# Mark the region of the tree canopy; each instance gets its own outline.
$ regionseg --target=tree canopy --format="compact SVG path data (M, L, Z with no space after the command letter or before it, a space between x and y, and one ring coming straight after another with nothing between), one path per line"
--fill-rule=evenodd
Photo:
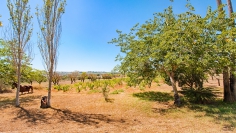
M232 65L229 57L235 53L235 42L231 40L235 37L235 27L228 26L233 22L235 17L229 18L227 17L225 12L212 11L210 7L204 17L194 13L194 8L189 2L186 6L188 10L186 12L179 14L174 14L171 6L166 9L161 13L154 14L154 18L147 21L143 25L138 24L134 26L128 34L125 34L118 30L117 29L118 37L109 42L115 44L120 47L121 54L117 56L117 60L121 61L120 70L124 71L130 78L130 82L134 85L139 84L142 82L149 83L160 73L168 75L170 78L175 95L177 96L176 80L181 79L177 77L182 75L182 79L186 79L183 81L191 87L195 84L196 87L202 87L204 79L206 78L206 74L213 70L222 70L223 67Z

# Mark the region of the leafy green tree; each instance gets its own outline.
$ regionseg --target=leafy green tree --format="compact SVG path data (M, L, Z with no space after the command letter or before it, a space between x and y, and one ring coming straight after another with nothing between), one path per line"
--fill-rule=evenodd
M121 69L126 72L127 76L130 77L130 84L136 86L136 84L140 84L143 80L149 83L156 77L157 70L165 72L170 77L172 85L175 95L177 104L180 104L180 100L178 94L176 85L176 81L174 80L175 72L177 68L177 56L174 52L179 48L175 46L176 44L174 39L177 39L177 37L169 37L175 35L173 34L177 32L170 32L170 28L174 27L175 22L176 24L176 19L172 11L171 6L163 13L158 14L154 18L154 20L148 21L144 24L139 27L138 24L134 26L129 34L124 34L123 35L121 31L117 31L120 37L113 39L111 43L115 43L121 47L121 52L125 53L125 57L118 56L118 58L121 62ZM159 41L161 37L165 37L163 41ZM165 23L161 23L162 19ZM165 41L171 41L169 42L163 42ZM166 56L168 58L162 58Z
M38 44L43 60L45 64L45 67L48 73L49 80L48 93L48 105L50 108L51 104L51 84L53 76L53 75L56 70L58 55L58 50L60 42L61 32L62 31L61 20L62 15L65 11L66 0L43 0L44 6L40 9L37 8L36 16L37 15L39 25L40 29L39 38Z
M34 80L39 83L39 86L42 82L46 82L47 80L46 74L48 74L44 71L40 70L35 70L33 71L34 75L33 73L34 77Z
M34 82L34 77L33 68L27 65L23 65L22 68L22 81L25 82L26 82L32 85L33 80Z
M32 16L30 14L30 7L28 4L28 0L8 0L7 2L7 6L9 10L10 14L10 21L12 25L13 31L13 38L8 42L11 46L10 53L11 53L13 58L14 64L16 64L17 72L17 82L18 84L16 94L16 106L20 106L19 97L19 92L21 80L21 68L23 55L25 54L26 46L30 44L28 43L32 34L31 23Z
M17 81L16 72L15 68L12 62L12 58L10 53L9 52L10 50L9 45L6 41L2 40L0 42L0 64L1 74L0 78L4 78L2 80L5 85L11 85L12 83ZM32 75L32 70L33 70L29 63L29 59L27 59L27 56L25 56L22 58L21 75L21 80L22 82L26 82L30 83L34 80L31 78L35 77Z
M90 74L88 75L88 79L90 79L92 81L96 81L97 77L97 75L95 74Z
M62 77L59 73L55 72L54 73L52 79L53 84L55 85L59 85L59 83L62 78Z
M75 71L68 75L69 79L70 77L71 83L71 84L75 83L76 79L78 78L79 72L77 71Z
M84 72L79 76L81 77L79 77L82 82L84 82L84 81L87 77L88 76L86 72Z
M0 78L3 82L3 84L8 85L12 85L10 84L14 81L16 81L15 72L11 62L8 57L10 56L9 53L9 48L5 40L0 39L0 69L1 73L0 74Z
M167 8L164 12L155 14L153 20L146 21L146 23L140 26L138 24L134 26L129 34L124 34L120 31L117 31L119 37L112 40L111 43L114 43L121 47L121 51L125 56L119 56L116 58L122 62L120 67L130 78L131 85L134 85L142 83L150 84L153 79L160 73L163 73L169 76L171 84L172 85L175 98L175 104L180 106L180 100L175 82L178 80L178 75L183 75L191 88L193 88L193 86L201 88L203 87L203 82L206 77L206 73L208 73L214 69L220 69L224 67L220 64L229 65L228 54L226 56L223 54L227 47L233 48L233 45L228 43L220 43L220 41L225 41L226 36L228 37L232 35L233 29L225 26L229 23L232 22L224 16L218 17L217 11L212 11L210 7L205 17L202 17L194 13L194 9L189 2L187 5L188 11L184 13L176 15L173 12L172 7ZM230 31L224 30L225 34L217 35L219 28L223 29L227 29ZM222 39L221 35L224 35L224 39ZM226 24L218 25L225 22ZM227 50L231 53L234 51Z

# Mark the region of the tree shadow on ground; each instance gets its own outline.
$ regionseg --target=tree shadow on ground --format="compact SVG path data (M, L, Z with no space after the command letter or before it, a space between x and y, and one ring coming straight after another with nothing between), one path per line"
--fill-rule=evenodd
M101 122L104 122L109 124L113 124L117 123L121 124L122 123L127 124L125 120L123 119L114 119L110 118L109 119L110 115L96 114L90 114L75 112L73 112L67 109L59 109L51 107L52 108L42 109L25 109L24 107L20 107L20 109L17 114L17 116L13 119L18 120L26 121L28 123L36 125L42 123L49 124L61 122L60 123L76 122L78 124L94 126L98 127Z
M115 122L121 123L125 123L125 120L121 119L117 120L109 118L110 115L98 114L89 114L85 113L73 112L67 109L62 109L50 108L53 109L55 111L54 115L58 116L60 119L60 121L72 121L83 124L90 125L96 125L100 123L100 122L113 123L117 123Z
M145 92L135 93L132 95L135 97L137 97L143 100L150 101L155 101L161 103L158 107L156 107L152 108L152 112L154 113L158 113L162 115L164 115L171 111L173 110L171 109L177 108L171 103L169 102L174 100L173 95L169 94L171 93L162 92L148 91L149 92Z
M41 122L42 122L46 123L47 121L47 120L44 113L40 111L37 109L26 109L23 107L19 107L20 109L17 113L16 117L13 119L18 120L27 120L25 121L33 124L35 124L38 122L36 121Z
M225 123L226 121L226 124L224 124L223 130L228 131L233 131L236 126L236 103L225 103L221 100L218 100L214 102L214 103L202 105L203 104L191 104L187 106L187 107L195 112L203 112L206 114L203 116L196 115L196 117L202 117L206 116L211 117L213 118L215 123L219 123L223 122Z
M169 93L162 92L148 91L149 92L145 92L135 93L132 95L135 97L137 97L143 100L152 101L165 102L169 102L167 101L173 100L173 96Z
M15 101L16 101L14 96L14 98L12 97L0 97L0 109L3 108L8 108L14 106L15 106ZM20 99L20 104L23 104L31 102L35 100L36 99L42 98L41 97L41 95L36 95L34 96L30 96L22 97L18 98Z
M14 104L15 99L14 99L7 97L1 97L0 100L0 109L3 108L8 108L9 106L13 106Z

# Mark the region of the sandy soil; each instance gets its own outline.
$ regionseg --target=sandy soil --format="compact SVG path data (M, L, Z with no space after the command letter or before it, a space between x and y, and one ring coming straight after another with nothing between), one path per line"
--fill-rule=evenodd
M47 89L35 90L33 94L24 94L20 96L20 107L16 108L14 105L15 91L12 93L8 93L0 94L0 112L1 116L0 121L0 132L7 132L16 133L20 132L27 133L29 132L48 133L54 132L59 133L69 132L74 133L78 132L81 133L126 133L128 132L133 133L154 133L161 132L159 133L174 132L188 133L195 132L234 132L233 130L229 131L224 130L224 127L210 118L196 117L204 114L196 112L188 115L188 111L169 114L164 111L169 108L173 108L173 102L167 102L163 103L159 102L153 102L141 100L132 96L133 92L140 92L140 90L133 88L126 89L122 86L115 87L126 90L119 94L114 95L110 94L110 98L115 100L111 103L105 101L101 93L89 93L85 91L78 93L73 89L67 92L53 90L52 95L52 100L51 102L52 108L42 109L40 107L40 101L42 96L47 95ZM155 90L153 91L171 92L171 87L165 84L160 84L160 86L155 85L145 91ZM210 82L206 85L213 86L217 86L216 80ZM34 86L38 86L35 83Z

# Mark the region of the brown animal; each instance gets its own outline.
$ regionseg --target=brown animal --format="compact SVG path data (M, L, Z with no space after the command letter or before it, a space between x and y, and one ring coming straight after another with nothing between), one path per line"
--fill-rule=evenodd
M26 86L28 85L21 86L23 85L20 85L20 91L23 95L24 92L28 92L29 93L30 89L32 94L33 92L33 87L30 85ZM18 84L14 82L12 85L12 89L17 88L17 86Z
M27 92L28 90L28 94L31 89L31 93L33 93L33 86L29 85L24 85L23 88L24 86Z

